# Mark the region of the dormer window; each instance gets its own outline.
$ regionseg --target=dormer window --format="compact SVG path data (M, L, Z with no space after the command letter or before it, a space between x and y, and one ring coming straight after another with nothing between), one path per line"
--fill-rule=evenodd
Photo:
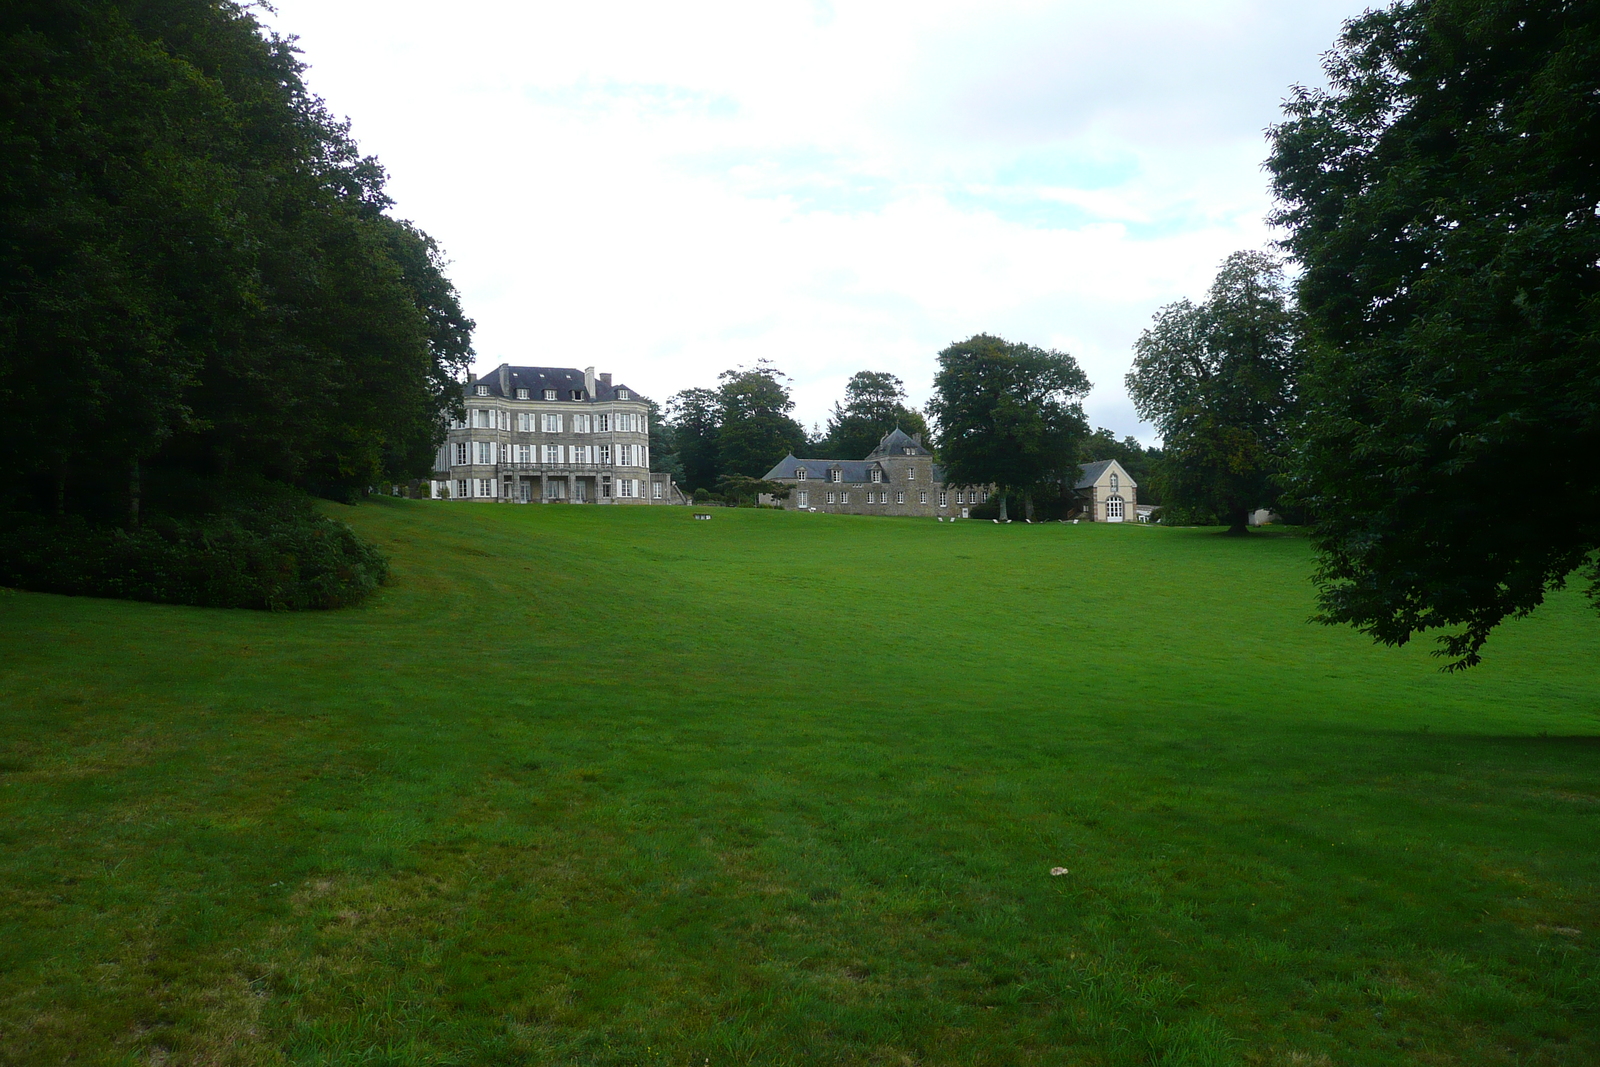
M526 400L530 398L530 391L526 388L518 388L516 391L516 398L520 400Z
M623 400L627 400L631 398L630 392L626 389L619 389L615 391L617 399Z
M807 468L802 466L796 468L795 474L796 480L807 480L808 476Z
M837 468L829 470L829 480L836 483L842 482L842 469Z
M553 389L545 389L543 392L543 399L547 401L553 401L557 399L557 390Z
M882 483L882 471L878 469L873 469L870 473L870 480L874 483Z
M476 386L476 396L486 396L490 395L490 391L487 385L480 384Z
M1114 493L1119 491L1119 478L1117 474L1114 473L1110 475L1109 484L1110 490Z
M581 401L583 398L583 390L571 390L571 400L576 401Z
M911 447L907 447L903 449L904 454L909 456L911 455L915 455L916 450Z

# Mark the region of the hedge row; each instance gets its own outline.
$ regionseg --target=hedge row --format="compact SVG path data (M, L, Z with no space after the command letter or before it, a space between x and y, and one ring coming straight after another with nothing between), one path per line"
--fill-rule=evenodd
M306 501L281 499L254 503L229 513L182 519L157 516L135 531L92 525L79 518L49 519L27 514L0 515L0 585L35 591L203 606L280 610L333 609L357 602L387 580L389 564L376 548L360 539L348 526L320 514Z

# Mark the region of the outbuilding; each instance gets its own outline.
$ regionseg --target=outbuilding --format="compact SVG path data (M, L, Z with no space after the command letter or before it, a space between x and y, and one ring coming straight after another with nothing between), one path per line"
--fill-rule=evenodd
M1137 485L1118 461L1112 459L1085 464L1079 479L1074 485L1085 520L1101 522L1135 521L1137 513Z

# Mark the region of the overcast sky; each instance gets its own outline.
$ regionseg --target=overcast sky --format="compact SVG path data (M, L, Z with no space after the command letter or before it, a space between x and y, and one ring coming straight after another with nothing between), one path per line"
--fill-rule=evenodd
M713 385L719 371L767 357L793 378L798 419L821 423L852 372L868 368L899 374L917 404L927 399L939 349L981 331L1073 353L1095 384L1086 406L1092 422L1148 439L1122 389L1134 339L1162 303L1201 295L1226 254L1268 242L1264 135L1291 84L1320 82L1319 59L1360 0L1134 0L1089 2L774 0L549 3L502 0L276 0L268 25L299 37L311 87L387 167L397 210L441 242L471 317L480 372L502 363L596 367L661 400L683 387Z

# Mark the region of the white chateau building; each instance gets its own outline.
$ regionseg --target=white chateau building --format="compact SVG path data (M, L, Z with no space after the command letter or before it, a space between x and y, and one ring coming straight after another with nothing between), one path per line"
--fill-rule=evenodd
M453 421L436 459L431 489L434 498L530 503L683 504L689 501L667 475L650 473L648 405L625 385L613 385L610 373L596 375L594 369L502 366L480 378L470 374L465 389L466 420Z

